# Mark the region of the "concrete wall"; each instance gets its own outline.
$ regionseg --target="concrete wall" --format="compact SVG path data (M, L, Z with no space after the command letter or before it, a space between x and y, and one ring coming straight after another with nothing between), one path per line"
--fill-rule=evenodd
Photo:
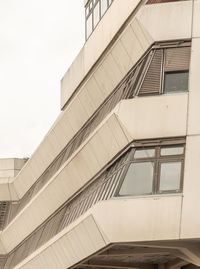
M27 159L11 158L8 158L4 159L0 159L0 181L4 178L13 178L17 175L24 165L26 163Z
M175 2L164 4L142 6L136 15L138 26L133 26L134 34L129 29L120 36L124 39L123 45L128 54L137 54L142 52L140 46L138 47L136 39L138 38L137 29L142 29L144 37L140 37L140 44L146 51L146 45L149 45L148 40L151 44L154 41L177 39L186 38L191 38L192 16L192 1L181 2ZM139 3L139 1L134 0L126 0L126 6L123 0L115 0L102 19L95 30L90 37L68 71L63 78L61 84L61 107L63 108L65 104L89 71L91 67L92 67L116 34L125 21ZM128 56L120 57L123 54L119 54L120 61ZM120 11L120 17L118 15ZM162 32L160 30L162 26Z
M73 227L71 230L67 230L58 237L56 242L54 238L54 244L49 243L44 246L30 256L21 263L14 268L33 268L42 269L47 268L51 269L58 268L62 269L68 268L79 261L80 261L102 248L106 245L106 243L103 236L95 222L92 216L88 216L78 225Z
M17 194L14 188L14 186L11 182L18 174L23 167L27 161L27 159L11 158L8 158L4 159L0 159L0 194L1 200L10 200L11 195L14 199L17 197Z
M189 97L188 120L187 136L186 153L185 167L184 186L184 195L182 215L181 224L181 238L200 238L200 213L199 215L200 207L199 195L200 185L200 165L199 167L200 159L200 107L199 103L200 97L200 78L199 73L200 51L200 22L199 18L200 10L200 0L195 0L194 3L192 42L191 66L190 69L190 83L189 81L190 88Z
M63 108L68 99L78 86L92 67L96 62L119 30L124 23L127 18L134 10L138 4L140 0L126 0L126 5L124 5L124 0L115 0L110 7L97 26L95 30L89 38L82 49L77 57L67 72L64 76L61 82L61 108ZM118 15L120 10L120 17ZM111 23L114 21L116 23Z
M126 199L119 199L100 202L83 215L72 224L67 227L59 234L53 238L15 268L57 268L67 268L89 256L112 242L136 242L145 241L179 239L180 217L182 198L181 196L157 197Z
M187 93L163 95L161 96L143 97L132 99L122 101L119 106L119 110L117 114L120 121L122 125L126 130L131 137L132 140L137 139L143 139L165 137L172 137L185 136L187 128L187 117L188 95Z

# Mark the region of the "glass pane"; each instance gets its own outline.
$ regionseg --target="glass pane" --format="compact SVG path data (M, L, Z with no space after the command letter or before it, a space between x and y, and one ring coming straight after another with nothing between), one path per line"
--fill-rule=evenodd
M103 16L107 9L107 0L101 0L101 16Z
M170 147L168 148L162 148L161 150L161 154L162 156L169 155L179 155L184 153L184 147Z
M87 7L86 10L86 16L88 16L89 12L89 7Z
M150 162L146 162L142 163L132 163L129 168L126 175L118 195L128 196L139 195L150 194L152 193L153 175L154 167L154 163Z
M182 72L177 72L169 73L165 73L165 77L164 90L165 93L176 92L183 92L188 90L188 71L184 71Z
M88 17L86 25L87 29L86 28L87 34L87 39L89 37L92 32L92 14Z
M89 5L90 11L92 8L92 3L93 5L92 0Z
M147 158L154 157L155 155L155 149L147 149L145 150L136 150L134 157L135 159L138 158Z
M170 163L162 163L161 165L160 184L160 189L161 191L178 190L180 189L180 185L181 167L181 162L172 162Z
M95 6L94 11L94 28L96 26L100 19L100 14L99 1L98 4Z

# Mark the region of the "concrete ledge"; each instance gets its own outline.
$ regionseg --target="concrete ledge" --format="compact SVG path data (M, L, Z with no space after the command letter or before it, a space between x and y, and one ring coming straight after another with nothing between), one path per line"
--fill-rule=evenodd
M14 268L36 268L41 269L46 267L51 268L67 268L79 262L85 258L111 243L124 242L137 242L157 240L179 239L180 219L182 197L178 196L156 198L152 197L128 199L120 199L104 201L97 204L86 213L73 223L64 229L61 233L57 235L17 266ZM107 213L105 219L105 211Z

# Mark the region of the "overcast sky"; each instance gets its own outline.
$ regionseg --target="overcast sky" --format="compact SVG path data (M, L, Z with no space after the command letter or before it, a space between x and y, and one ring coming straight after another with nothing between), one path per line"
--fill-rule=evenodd
M15 157L29 157L39 144L60 112L60 80L83 45L84 43L84 0L0 0L0 158Z

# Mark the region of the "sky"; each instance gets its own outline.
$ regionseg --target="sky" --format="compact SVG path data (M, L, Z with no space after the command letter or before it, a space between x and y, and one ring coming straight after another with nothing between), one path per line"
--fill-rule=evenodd
M19 158L30 157L48 131L60 112L60 81L70 65L84 44L84 0L0 0L0 158L18 157Z

